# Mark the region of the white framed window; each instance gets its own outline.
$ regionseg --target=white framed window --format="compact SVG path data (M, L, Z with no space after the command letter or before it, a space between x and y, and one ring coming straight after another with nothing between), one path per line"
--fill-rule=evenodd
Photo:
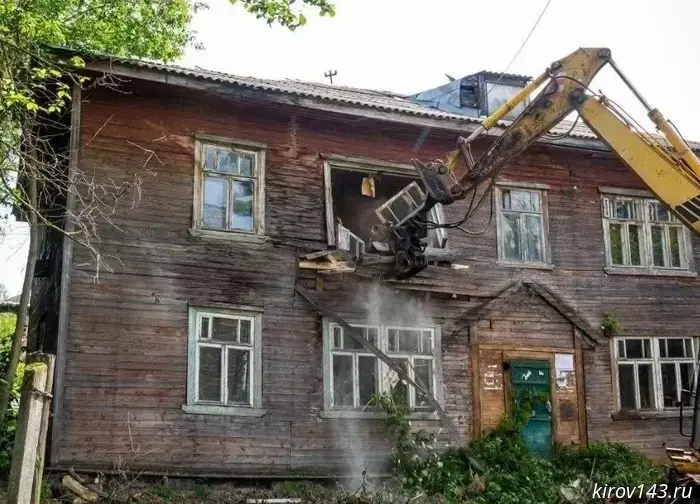
M697 353L697 342L695 338L627 337L614 338L614 374L616 379L617 399L618 408L622 410L642 410L676 408L684 401L684 405L689 405L687 394L682 394L682 390L692 390L696 380L695 357Z
M515 187L497 187L495 192L497 213L497 231L499 260L507 262L541 264L549 264L547 205L546 191L542 189L527 188Z
M227 139L205 135L197 135L195 145L195 173L193 219L193 228L206 231L259 235L264 234L265 160L265 145L253 142Z
M387 365L373 353L357 343L342 327L326 319L324 325L324 411L336 416L373 413L368 404L373 394L397 390L406 400L408 405L415 411L431 412L433 408L425 395L406 383ZM380 350L399 363L411 379L425 385L440 403L441 393L439 383L441 364L439 348L440 340L439 327L406 327L391 325L372 325L352 324L362 331L363 336L373 342Z
M644 198L622 195L604 194L602 198L602 208L606 262L608 267L621 269L644 270L651 272L660 271L689 270L691 265L690 240L683 224L660 203L652 198Z
M261 313L257 311L189 307L188 372L187 405L182 407L186 412L256 416L260 414L261 402L261 368Z

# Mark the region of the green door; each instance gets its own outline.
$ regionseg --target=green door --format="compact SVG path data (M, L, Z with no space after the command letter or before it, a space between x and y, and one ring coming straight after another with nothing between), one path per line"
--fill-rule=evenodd
M510 369L511 376L512 396L517 397L518 391L528 390L541 391L549 395L550 391L550 361L512 361ZM523 436L530 450L544 457L550 457L552 446L552 424L549 403L536 406L531 417L523 430Z

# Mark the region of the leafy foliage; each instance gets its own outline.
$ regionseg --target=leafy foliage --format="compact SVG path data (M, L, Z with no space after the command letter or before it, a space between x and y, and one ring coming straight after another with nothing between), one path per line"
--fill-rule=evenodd
M451 503L493 504L590 503L592 484L634 486L659 482L663 478L664 468L653 464L649 459L621 444L611 443L594 443L582 448L556 446L552 459L541 458L529 450L521 433L535 407L548 401L548 393L525 390L515 396L511 414L505 416L497 428L465 446L440 451L435 448L434 439L424 431L413 432L409 421L410 411L400 398L384 394L376 395L372 401L387 413L387 428L396 441L391 458L392 468L405 490L417 495L423 493L429 496L440 497Z
M11 400L11 406L4 420L0 425L0 477L4 477L8 475L9 471L17 422L17 403L24 372L23 365L20 363L17 370L11 391L10 402ZM8 313L2 313L0 316L0 369L5 369L10 361L10 355L12 347L12 337L14 333L15 325L15 315Z
M292 8L296 0L229 0L234 4L239 1L247 11L265 20L269 24L277 23L290 29L294 30L298 27L305 25L307 20L303 13ZM302 3L317 8L320 16L328 16L333 17L335 14L334 6L326 0L302 0Z
M603 314L603 321L601 329L602 329L604 335L609 338L615 337L620 331L620 326L619 322L615 318L614 314L607 312Z

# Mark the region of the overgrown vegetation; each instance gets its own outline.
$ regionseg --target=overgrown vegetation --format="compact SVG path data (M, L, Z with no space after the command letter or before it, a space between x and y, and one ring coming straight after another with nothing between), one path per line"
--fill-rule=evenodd
M4 420L0 425L0 478L4 479L8 476L10 467L13 445L17 422L17 403L19 396L19 391L23 377L24 371L23 363L20 362L17 369L10 396L10 407ZM15 318L14 314L8 313L0 313L0 369L5 370L9 362L12 350L12 339L15 328Z
M620 324L612 313L607 312L603 314L603 322L601 328L603 332L606 337L610 338L614 337L619 334L620 330Z
M504 417L497 429L464 446L439 451L436 446L435 437L422 430L411 430L410 410L399 396L387 394L376 395L373 401L387 413L386 425L396 441L390 462L391 467L407 493L415 495L439 496L451 503L501 504L581 503L590 501L593 483L630 486L647 485L661 481L664 474L664 467L653 464L649 459L621 444L611 443L594 443L584 448L555 446L552 459L541 458L529 450L521 433L535 407L548 399L547 394L526 391L515 398L511 414Z

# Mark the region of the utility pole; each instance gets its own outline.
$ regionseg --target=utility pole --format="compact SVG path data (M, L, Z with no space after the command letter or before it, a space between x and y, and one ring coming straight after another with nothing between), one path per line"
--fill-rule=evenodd
M328 72L324 73L324 76L330 80L330 84L333 84L333 77L337 75L338 72L335 70L330 70L330 68Z

